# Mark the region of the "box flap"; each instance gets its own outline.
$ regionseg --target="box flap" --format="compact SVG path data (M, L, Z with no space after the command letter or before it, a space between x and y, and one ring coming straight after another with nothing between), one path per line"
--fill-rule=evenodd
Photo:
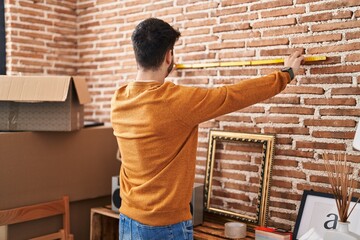
M2 75L0 78L0 101L23 101L27 102L36 101L64 101L67 97L71 77L67 76L10 76Z
M84 77L80 77L76 76L77 77L73 77L73 79L75 87L80 104L82 104L89 103L91 100L90 93L89 93L86 81Z

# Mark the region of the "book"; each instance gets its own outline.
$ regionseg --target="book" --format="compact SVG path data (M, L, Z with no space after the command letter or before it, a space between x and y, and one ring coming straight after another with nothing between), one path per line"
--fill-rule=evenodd
M255 239L258 240L292 240L292 234L293 233L282 230L273 228L262 227L259 227L255 228Z

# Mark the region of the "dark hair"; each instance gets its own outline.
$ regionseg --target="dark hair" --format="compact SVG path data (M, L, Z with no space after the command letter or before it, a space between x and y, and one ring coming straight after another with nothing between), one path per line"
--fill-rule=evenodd
M163 61L166 53L169 49L173 49L175 43L180 36L180 32L176 30L167 23L162 20L154 18L149 18L139 23L136 27L131 37L135 54L136 61L142 68L155 70L159 68Z

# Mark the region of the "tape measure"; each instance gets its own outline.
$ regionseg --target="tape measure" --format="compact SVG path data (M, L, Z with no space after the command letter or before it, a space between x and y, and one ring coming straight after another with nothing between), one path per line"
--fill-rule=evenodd
M206 63L190 64L175 64L176 69L188 69L205 68L220 67L241 66L266 65L284 63L284 59L266 59L268 60L263 60L243 61L223 62ZM311 56L303 58L306 63L307 62L323 61L326 60L326 56Z

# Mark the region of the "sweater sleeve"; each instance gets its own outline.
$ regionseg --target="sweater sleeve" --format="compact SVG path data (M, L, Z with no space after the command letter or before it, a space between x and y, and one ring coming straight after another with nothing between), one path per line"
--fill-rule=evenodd
M193 126L203 122L228 113L239 110L272 97L281 92L291 80L289 74L284 72L274 72L274 73L261 77L242 81L236 84L209 89L203 88L198 88L182 87L181 90L173 92L173 96L176 97L177 93L182 95L177 97L181 101L176 101L176 104L170 104L173 112L184 122Z

